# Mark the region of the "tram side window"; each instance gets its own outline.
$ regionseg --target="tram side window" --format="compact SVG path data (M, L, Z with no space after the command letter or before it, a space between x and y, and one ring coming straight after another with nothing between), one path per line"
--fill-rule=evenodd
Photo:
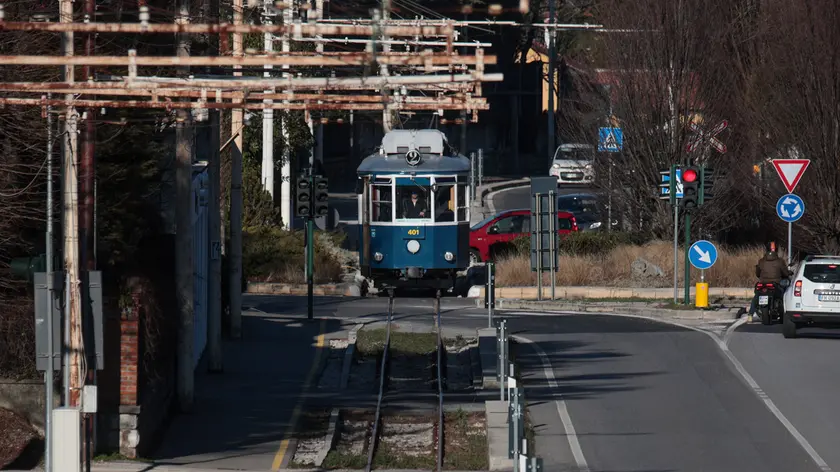
M393 188L389 182L384 184L377 184L372 186L372 221L383 222L392 222L392 216Z
M398 207L398 217L404 219L422 219L431 218L426 189L416 185L407 185L398 187L399 206Z
M454 211L455 205L455 186L451 184L439 184L436 192L435 193L435 222L451 222L455 221L455 215Z
M466 183L457 183L457 221L461 222L468 221L468 217L467 212L468 208L467 203L467 187Z

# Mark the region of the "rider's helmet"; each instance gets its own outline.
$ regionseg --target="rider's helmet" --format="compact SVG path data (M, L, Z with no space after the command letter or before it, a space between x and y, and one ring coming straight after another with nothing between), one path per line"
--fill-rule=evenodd
M771 240L766 243L765 246L766 253L770 254L771 253L776 253L777 251L777 247L776 242Z

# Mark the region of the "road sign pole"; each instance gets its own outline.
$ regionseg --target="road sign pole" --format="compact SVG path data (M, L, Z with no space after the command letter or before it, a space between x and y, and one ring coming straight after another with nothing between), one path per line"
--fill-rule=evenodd
M314 226L313 215L314 205L310 204L311 210L310 215L306 220L306 236L307 240L306 244L308 249L306 254L307 280L307 314L309 321L314 318L313 310L314 302L314 298L313 294L314 288L313 284L314 260ZM310 188L314 189L314 177L311 171L309 177L310 183Z
M678 304L678 233L679 228L678 224L679 220L679 208L677 200L675 197L676 193L676 184L675 186L676 177L675 166L671 165L670 188L669 192L671 197L671 201L674 211L674 245L673 243L674 263L673 277L674 281L674 304Z
M792 261L792 222L789 222L788 225L787 251L787 261L788 265L790 265Z
M690 242L690 236L691 218L690 211L687 210L685 216L685 252L684 250L685 257L685 277L684 300L684 304L687 305L690 303L690 271L689 250L691 245Z

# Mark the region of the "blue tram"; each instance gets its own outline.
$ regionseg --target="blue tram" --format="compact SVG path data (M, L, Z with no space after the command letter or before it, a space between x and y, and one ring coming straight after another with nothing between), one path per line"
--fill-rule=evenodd
M393 130L384 135L379 152L364 159L357 169L360 240L359 250L361 273L377 286L430 288L446 290L454 286L456 273L469 267L470 198L468 194L470 166L468 158L457 154L450 146L444 134L437 130Z

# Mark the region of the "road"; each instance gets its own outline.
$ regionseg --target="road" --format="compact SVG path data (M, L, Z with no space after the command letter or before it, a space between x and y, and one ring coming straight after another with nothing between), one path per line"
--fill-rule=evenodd
M511 332L523 341L514 348L522 369L526 395L537 432L536 452L544 459L546 470L608 472L723 471L808 472L821 470L803 446L758 396L717 343L718 335L643 319L589 314L546 314L506 312ZM286 428L303 401L308 371L314 357L314 341L323 328L322 344L359 324L385 319L387 299L316 298L315 317L326 319L325 325L305 322L305 297L245 295L246 341L226 345L226 373L214 377L204 376L196 384L196 413L176 418L165 437L163 450L156 455L166 463L239 469L267 469L287 455ZM752 325L738 330L728 337L734 355L826 461L840 472L833 440L840 431L840 415L823 407L829 398L839 393L837 351L831 339L783 340L780 333ZM487 311L475 307L473 299L443 298L441 306L445 329L470 334L487 325ZM433 323L431 299L402 297L395 302L395 320L400 325L430 328Z
M768 327L756 323L739 327L729 339L729 347L762 390L791 423L808 441L819 455L832 470L840 472L840 451L837 447L836 438L840 437L840 410L834 407L834 402L840 393L840 331L813 329L800 330L800 339L783 339L780 325Z

